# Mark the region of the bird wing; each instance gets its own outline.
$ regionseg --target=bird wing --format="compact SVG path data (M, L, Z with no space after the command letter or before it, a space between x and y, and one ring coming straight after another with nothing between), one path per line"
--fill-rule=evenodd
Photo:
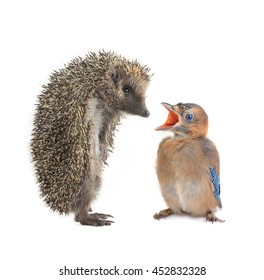
M209 161L209 167L210 165L209 171L212 183L212 190L214 193L215 197L217 201L218 208L222 208L222 205L220 197L220 179L219 174L220 176L220 164L219 155L217 150L213 142L207 138L204 138L201 143L203 148L204 153L208 159Z
M210 175L213 186L213 190L215 198L216 198L218 207L221 208L222 208L222 206L220 198L220 179L218 174L216 170L211 165L209 169L210 171Z

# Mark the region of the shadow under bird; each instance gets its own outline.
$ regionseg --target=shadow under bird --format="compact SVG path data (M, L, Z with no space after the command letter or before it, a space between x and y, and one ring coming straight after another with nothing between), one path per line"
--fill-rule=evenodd
M53 72L47 85L43 86L43 90L38 99L34 121L31 143L31 152L41 196L48 206L53 210L63 214L74 213L76 221L84 225L98 226L109 225L113 222L107 219L113 216L107 214L91 213L91 204L95 199L101 186L102 173L103 167L107 160L109 153L113 148L114 135L116 126L125 113L144 117L148 117L149 113L145 103L145 92L150 81L149 68L140 64L135 60L129 60L112 52L101 51L97 53L90 52L86 57L74 59L61 70Z
M167 103L161 103L169 112L168 118L164 124L156 128L156 130L171 131L175 135L166 138L160 143L157 154L157 163L156 170L162 194L166 203L169 208L161 211L155 214L153 218L158 219L166 217L172 214L182 214L184 213L195 216L205 216L207 221L216 222L225 222L215 216L216 208L222 208L222 204L220 198L220 181L219 176L220 172L219 155L214 143L206 137L208 129L208 116L202 107L193 103L179 103L173 106Z

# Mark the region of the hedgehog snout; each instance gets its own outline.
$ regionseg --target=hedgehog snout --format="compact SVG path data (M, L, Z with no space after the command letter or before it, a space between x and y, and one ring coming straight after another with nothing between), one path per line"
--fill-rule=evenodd
M145 108L141 108L135 107L134 106L130 108L125 110L128 113L134 115L138 115L138 116L146 118L149 117L150 113L148 109L144 107Z
M144 112L143 110L142 117L144 117L148 118L150 115L150 113L148 109L147 108Z

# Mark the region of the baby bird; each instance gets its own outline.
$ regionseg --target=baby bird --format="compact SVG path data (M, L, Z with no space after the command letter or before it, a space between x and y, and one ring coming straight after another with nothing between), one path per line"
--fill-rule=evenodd
M208 129L208 117L203 108L196 104L190 103L179 103L173 106L167 103L161 103L169 112L168 118L164 124L156 128L156 130L170 131L174 133L174 136L165 138L159 145L157 159L157 165L156 169L161 191L165 201L169 208L161 211L155 214L153 218L158 219L166 217L174 213L178 214L185 213L195 216L205 216L207 221L216 222L224 222L224 220L219 219L214 215L217 207L222 208L220 197L220 187L219 174L220 170L219 163L219 154L213 142L206 137Z

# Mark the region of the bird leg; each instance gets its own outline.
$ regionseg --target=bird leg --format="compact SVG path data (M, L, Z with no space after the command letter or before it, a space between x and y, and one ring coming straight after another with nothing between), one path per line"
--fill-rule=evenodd
M213 222L211 223L218 222L225 222L225 220L220 219L216 217L214 213L211 211L210 210L207 214L206 219L206 221Z
M83 211L76 214L75 215L75 220L76 222L80 222L80 224L84 225L95 226L99 226L110 225L115 222L107 219L109 218L113 218L113 216L107 214L97 213L88 213L87 211Z
M159 212L154 214L153 218L154 216L154 220L155 219L159 220L160 218L164 218L169 216L174 213L173 212L169 207L168 209L162 210Z

